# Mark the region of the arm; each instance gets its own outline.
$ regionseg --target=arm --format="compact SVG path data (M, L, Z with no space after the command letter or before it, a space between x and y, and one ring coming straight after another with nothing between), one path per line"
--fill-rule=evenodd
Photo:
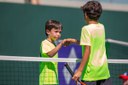
M59 50L64 44L66 41L66 39L63 40L53 49L46 54L50 57L53 57Z
M75 44L78 44L79 46L80 42L80 41L72 38L67 38L66 41L65 45L66 44L68 45L73 43Z
M59 50L62 46L68 46L68 45L73 43L78 44L80 43L78 40L70 38L66 39L65 39L60 42L54 49L47 53L48 56L53 57Z
M78 69L74 75L72 79L77 81L78 79L81 75L86 63L88 60L90 53L90 51L91 47L89 46L85 46L85 51L82 59L80 65Z

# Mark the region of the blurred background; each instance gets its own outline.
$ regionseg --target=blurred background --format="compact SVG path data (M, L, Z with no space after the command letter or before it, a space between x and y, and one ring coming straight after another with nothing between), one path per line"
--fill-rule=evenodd
M49 19L54 19L60 21L63 25L63 30L61 39L68 38L75 38L79 40L82 26L87 24L84 20L83 14L80 8L84 3L88 1L89 0L0 0L0 55L17 56L25 56L29 57L31 56L35 57L39 57L40 51L40 44L42 40L46 38L44 30L45 22ZM128 20L128 0L97 0L100 1L103 7L103 13L99 21L105 25L106 37L106 47L107 49L108 59L122 59L127 60L128 58ZM0 85L38 85L39 65L39 63L21 63L17 64L17 62L6 62L0 61L0 74ZM111 64L111 62L109 67L111 72L112 79L114 84L112 85L121 85L122 81L118 78L118 76L126 71L128 71L128 65L127 63L123 64L118 63L116 64ZM65 50L62 48L59 53L59 57L61 58L65 57L66 58L81 58L81 47L79 46L74 45L70 46ZM68 85L72 85L74 84L68 83L66 84ZM61 67L61 71L65 70ZM74 71L76 68L78 67L74 67ZM69 82L69 80L67 81L64 82ZM23 73L22 75L19 73ZM17 68L20 67L21 65L21 68ZM70 81L72 81L71 78Z

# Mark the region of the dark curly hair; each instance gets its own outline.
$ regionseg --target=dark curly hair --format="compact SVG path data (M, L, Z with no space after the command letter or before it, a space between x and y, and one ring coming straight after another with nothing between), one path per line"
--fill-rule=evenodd
M102 11L102 7L101 4L97 1L88 1L86 4L81 7L85 16L86 14L90 19L94 20L98 20L101 15Z

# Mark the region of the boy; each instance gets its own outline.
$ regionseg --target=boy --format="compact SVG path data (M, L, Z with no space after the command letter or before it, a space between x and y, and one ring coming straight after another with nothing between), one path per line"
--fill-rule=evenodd
M74 39L65 39L61 41L58 45L55 44L55 40L56 41L61 37L62 25L59 21L53 20L48 20L45 25L45 33L47 37L48 38L42 41L40 50L41 52L41 57L50 58L58 58L58 54L57 53L59 49L63 46L65 46L71 43L76 42L76 40ZM59 85L58 76L58 63L56 62L41 62L40 65L40 72L39 81L39 85Z
M72 78L73 79L77 81L80 77L81 75L82 80L88 85L111 85L110 79L110 75L108 67L107 57L106 55L105 40L105 36L104 25L98 22L98 20L102 12L102 8L101 4L97 1L88 1L82 8L84 15L84 17L88 25L84 26L83 27L81 33L80 45L82 45L82 53L83 57L79 67L78 69Z

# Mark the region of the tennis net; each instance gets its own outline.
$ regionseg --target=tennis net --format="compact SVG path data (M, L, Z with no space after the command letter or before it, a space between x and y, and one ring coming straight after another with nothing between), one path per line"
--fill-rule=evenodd
M75 85L76 81L75 83L71 78L71 76L67 70L64 66L64 65L66 61L74 72L78 67L80 63L81 59L73 58L43 58L39 57L17 56L5 56L1 55L0 58L0 85L39 85L39 66L40 62L58 62L58 67L59 81L59 85ZM128 60L126 59L109 59L109 66L111 74L111 78L112 78L113 85L121 85L122 81L119 79L119 75L125 73L123 72L128 71Z

